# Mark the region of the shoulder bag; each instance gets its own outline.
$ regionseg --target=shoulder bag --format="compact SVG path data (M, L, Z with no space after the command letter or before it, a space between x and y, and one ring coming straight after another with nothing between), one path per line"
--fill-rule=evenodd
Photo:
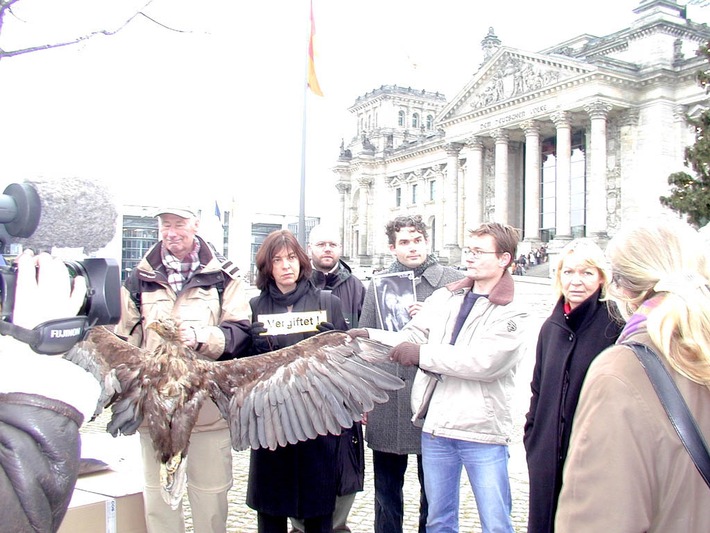
M670 374L660 359L657 353L644 344L638 343L623 343L628 347L632 348L648 376L673 426L704 480L710 488L710 454L706 443L688 407Z

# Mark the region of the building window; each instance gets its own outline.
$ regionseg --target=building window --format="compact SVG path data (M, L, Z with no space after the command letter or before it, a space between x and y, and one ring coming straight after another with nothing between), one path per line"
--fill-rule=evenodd
M122 265L121 278L123 282L132 269L136 267L138 263L148 250L159 240L158 221L157 217L142 217L125 215L123 218L122 237Z
M403 127L405 126L405 112L402 110L401 109L398 113L398 126Z
M427 115L426 122L426 129L430 131L433 129L434 119L435 118L431 115Z
M416 205L417 201L417 197L418 185L416 184L412 184L411 189L411 203Z
M400 206L401 208L401 201L402 191L400 187L395 188L395 206L399 208Z
M429 185L429 200L431 201L435 201L436 199L436 180L430 180Z
M414 113L412 116L412 128L419 128L419 115L418 113Z

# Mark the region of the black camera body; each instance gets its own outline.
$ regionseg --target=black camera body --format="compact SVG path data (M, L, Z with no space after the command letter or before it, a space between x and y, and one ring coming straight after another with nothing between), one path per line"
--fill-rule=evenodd
M120 269L116 260L103 258L89 258L79 261L64 261L72 278L79 276L86 278L87 292L84 304L77 315L87 316L89 326L115 324L119 321L121 313L120 302ZM0 266L0 319L12 323L12 315L14 307L17 267L13 266ZM41 301L36 303L41 306Z
M9 335L28 344L38 353L57 354L67 350L83 337L87 329L99 325L116 324L121 319L120 292L121 286L119 265L115 260L103 258L89 258L77 261L64 261L70 275L85 277L87 293L84 303L76 316L51 320L37 326L32 331L13 325L13 314L16 294L17 266L0 266L0 335ZM0 196L0 245L43 233L43 237L36 246L47 249L46 239L52 241L55 233L60 247L76 247L73 240L75 227L69 224L57 229L57 220L63 220L65 205L82 192L78 185L62 181L52 185L38 183L33 186L28 183L9 185ZM109 215L116 213L99 202L95 211ZM44 191L42 200L36 187ZM41 307L44 302L38 301L33 303ZM46 218L43 225L39 223Z

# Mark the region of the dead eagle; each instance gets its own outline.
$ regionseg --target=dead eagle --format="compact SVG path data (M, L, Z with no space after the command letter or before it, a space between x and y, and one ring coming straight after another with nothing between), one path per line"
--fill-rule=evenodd
M134 346L122 340L105 327L93 327L85 339L73 347L64 357L94 374L103 386L95 416L108 406L112 407L112 416L106 430L114 436L134 434L144 420L160 461L163 499L176 509L184 491L186 480L184 459L187 455L190 435L203 402L211 397L229 424L233 449L238 450L262 447L272 449L330 433L337 435L358 420L376 404L388 401L386 392L404 387L403 381L369 364L386 360L390 347L368 339L351 337L344 332L330 331L318 334L289 347L256 356L217 362L203 359L181 343L178 321L166 319L148 325L162 337L163 342L152 352Z

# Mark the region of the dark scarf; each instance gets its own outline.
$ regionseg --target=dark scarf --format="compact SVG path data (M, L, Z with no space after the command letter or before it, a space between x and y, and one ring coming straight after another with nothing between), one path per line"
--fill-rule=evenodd
M402 272L413 271L415 277L421 277L428 267L438 264L438 260L434 256L430 254L421 265L412 269L407 267L402 264L397 260L391 264L388 270L391 273L398 272Z
M276 305L286 307L292 306L308 292L311 285L310 280L303 279L299 281L298 280L296 289L288 293L282 293L273 280L268 281L268 292L271 299Z

